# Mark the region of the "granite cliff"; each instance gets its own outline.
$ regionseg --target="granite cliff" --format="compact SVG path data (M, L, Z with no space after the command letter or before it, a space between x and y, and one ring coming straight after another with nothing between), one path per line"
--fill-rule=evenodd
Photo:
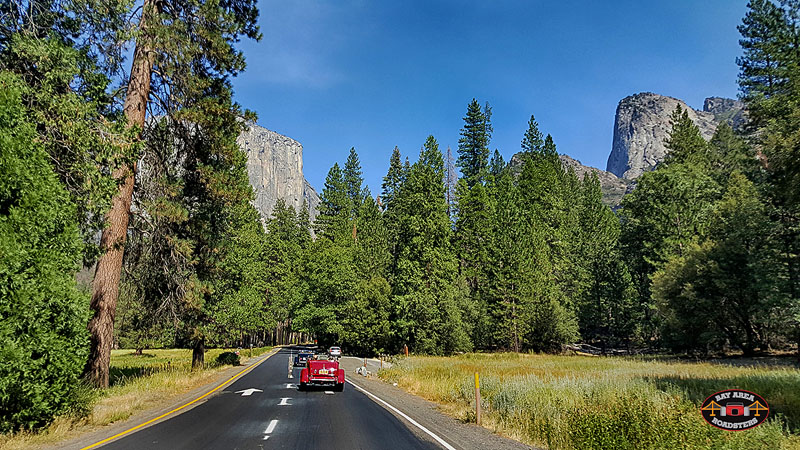
M319 199L317 192L303 176L303 146L295 140L254 124L250 124L249 129L240 135L237 142L247 155L247 169L250 183L255 191L254 205L264 220L269 219L277 199L282 199L299 211L305 199L309 206L309 210L312 220L316 215Z
M719 124L725 121L736 127L744 123L743 104L735 100L717 97L706 98L702 112L688 106L681 100L652 93L640 93L624 98L619 102L616 112L611 153L608 159L606 170L621 178L633 180L645 172L651 170L664 159L667 152L664 142L671 128L669 116L678 105L687 110L690 117L697 126L705 139L710 139Z

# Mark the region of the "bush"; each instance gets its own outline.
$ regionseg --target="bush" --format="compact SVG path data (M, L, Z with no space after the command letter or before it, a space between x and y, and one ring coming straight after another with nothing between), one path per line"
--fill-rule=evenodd
M79 378L88 353L88 298L77 289L74 275L78 270L82 247L74 209L65 190L54 173L44 149L38 144L33 126L27 121L21 99L23 88L17 78L5 72L0 74L0 340L3 344L0 350L0 432L34 428L47 424L55 415L69 412L72 405L85 396L80 389Z
M240 364L240 359L239 355L235 352L224 352L217 356L216 361L217 365L232 365L236 366Z

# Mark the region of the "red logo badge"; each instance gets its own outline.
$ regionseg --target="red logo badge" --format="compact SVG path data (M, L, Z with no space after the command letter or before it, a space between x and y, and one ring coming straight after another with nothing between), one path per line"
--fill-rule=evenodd
M703 418L711 425L721 429L734 431L750 429L763 423L769 415L769 407L767 403L761 396L748 391L737 389L729 389L712 394L703 403L700 409Z

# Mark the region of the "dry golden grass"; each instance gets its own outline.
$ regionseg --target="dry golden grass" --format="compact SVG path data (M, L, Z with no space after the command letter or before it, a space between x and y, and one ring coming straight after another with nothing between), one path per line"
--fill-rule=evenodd
M131 350L113 350L111 360L112 386L105 390L93 392L95 398L90 413L84 417L58 417L47 428L35 433L25 432L9 435L0 435L0 449L7 450L27 449L54 445L118 421L125 420L135 414L155 407L171 398L178 397L211 382L230 366L213 366L213 360L226 349L212 349L206 352L205 357L208 369L196 371L191 370L191 350L181 349L167 349L163 350L147 350L144 355L134 355ZM270 347L253 349L252 356L256 357L270 350ZM241 350L242 363L248 359L248 350Z
M662 358L627 358L506 354L470 354L453 357L411 357L402 359L390 369L381 372L381 378L395 382L408 391L440 404L447 413L467 422L475 420L474 372L480 373L483 415L482 425L499 433L532 445L556 449L634 449L661 448L778 449L800 448L800 369L783 366L738 366L705 362L691 363ZM707 425L696 408L710 394L727 388L740 388L753 391L765 397L771 406L771 420L755 429L736 433L722 431Z

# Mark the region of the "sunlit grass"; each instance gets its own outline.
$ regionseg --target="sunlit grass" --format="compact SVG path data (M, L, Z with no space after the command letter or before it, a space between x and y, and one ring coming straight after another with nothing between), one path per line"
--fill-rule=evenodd
M12 435L0 435L0 449L26 449L55 444L112 423L126 419L139 412L155 407L166 399L182 395L211 382L223 371L231 366L218 367L214 363L215 358L226 349L212 349L205 352L206 370L191 370L191 349L145 350L144 355L134 355L132 350L113 350L111 358L111 387L104 390L87 389L87 395L94 396L89 414L81 417L59 417L47 428L35 433L25 432ZM270 347L252 349L253 358L270 350ZM248 358L249 350L239 350L244 363Z
M735 367L723 364L689 363L657 358L556 356L506 353L502 354L470 354L453 357L412 357L400 359L392 368L381 372L381 377L425 398L441 404L446 412L466 422L475 422L474 372L481 373L482 425L531 445L560 449L657 449L668 448L761 449L800 448L800 370L789 367ZM705 424L697 408L707 396L717 391L730 388L740 388L756 392L766 398L771 408L771 419L755 429L737 432L720 430Z

